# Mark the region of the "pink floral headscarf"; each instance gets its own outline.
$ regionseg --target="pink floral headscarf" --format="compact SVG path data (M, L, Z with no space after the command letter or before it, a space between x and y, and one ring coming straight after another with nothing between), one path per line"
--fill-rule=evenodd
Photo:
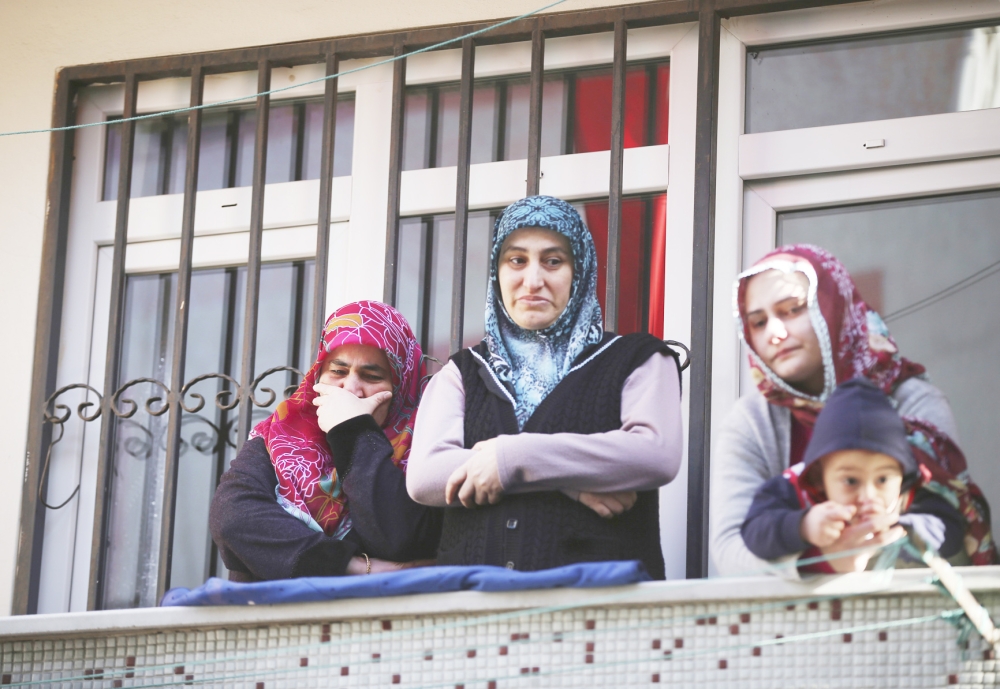
M277 498L284 509L318 531L341 538L351 529L348 507L325 435L318 425L316 408L312 402L317 395L313 388L320 378L322 365L328 355L341 345L360 344L373 346L385 351L391 370L393 396L383 429L393 448L393 463L405 472L425 370L421 348L405 318L395 309L378 301L360 301L340 307L327 320L316 361L304 377L293 395L279 404L274 413L255 427L250 436L264 439L278 479Z

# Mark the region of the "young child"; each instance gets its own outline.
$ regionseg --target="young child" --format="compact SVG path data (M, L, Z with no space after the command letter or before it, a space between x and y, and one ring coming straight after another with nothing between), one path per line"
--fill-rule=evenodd
M761 559L774 560L802 552L802 559L873 546L871 551L799 568L803 572L846 572L864 570L875 547L895 541L906 534L899 524L906 524L943 557L951 557L962 549L965 528L960 513L944 498L922 487L925 478L911 451L904 424L886 396L868 380L859 378L842 383L830 396L816 422L802 462L768 481L757 492L741 531L746 546Z

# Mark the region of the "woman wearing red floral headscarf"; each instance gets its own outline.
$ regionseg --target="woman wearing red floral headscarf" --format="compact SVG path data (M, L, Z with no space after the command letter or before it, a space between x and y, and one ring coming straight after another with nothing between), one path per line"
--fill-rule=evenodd
M865 377L889 395L906 425L912 450L925 475L928 488L941 495L962 513L967 522L964 555L971 564L993 564L997 555L990 532L989 508L978 487L969 478L964 457L957 445L957 428L946 396L925 379L923 366L901 357L882 319L863 302L846 268L827 251L809 244L778 247L734 281L734 313L741 338L748 344L751 373L758 390L742 396L721 430L713 453L711 553L719 572L728 575L758 573L767 565L749 552L739 532L758 487L801 461L819 411L837 385L853 378ZM850 535L876 546L899 537L896 530L859 534L853 528Z
M434 557L440 532L440 511L415 504L406 493L405 475L414 421L425 375L421 349L404 317L392 307L372 300L344 305L328 318L316 361L292 396L280 403L273 414L256 426L217 488L210 515L211 532L233 580L243 581L369 573L400 568L405 563Z

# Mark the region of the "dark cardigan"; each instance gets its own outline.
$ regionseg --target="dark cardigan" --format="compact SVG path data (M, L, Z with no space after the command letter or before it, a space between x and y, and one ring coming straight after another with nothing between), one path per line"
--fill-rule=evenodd
M342 576L351 558L364 552L372 557L401 562L434 557L441 529L441 510L418 505L409 498L405 486L405 474L392 463L392 446L371 415L364 415L349 420L331 429L327 436L348 501L353 527L345 538L339 540L316 531L286 512L276 501L277 478L263 439L255 438L245 443L228 471L222 476L211 505L210 531L233 581L257 581L312 576Z
M659 540L658 490L641 491L633 508L611 519L603 519L592 510L557 491L505 495L498 504L468 509L461 507L447 508L445 513L438 564L480 564L497 565L519 570L537 570L586 561L641 560L653 578L664 579L664 567ZM627 377L656 352L673 354L660 340L648 335L628 335L615 340L609 333L600 344L584 352L577 360L578 369L571 371L542 402L523 427L524 433L601 433L621 428L621 392ZM510 398L482 362L490 357L482 343L473 350L464 350L452 357L461 372L465 396L464 447L504 434L509 435L520 433Z

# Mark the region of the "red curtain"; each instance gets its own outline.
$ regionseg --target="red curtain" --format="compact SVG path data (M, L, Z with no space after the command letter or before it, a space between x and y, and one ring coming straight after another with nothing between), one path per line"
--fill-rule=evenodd
M622 218L618 332L625 333L646 331L663 338L664 273L666 218L666 194L659 194L650 199L631 198L623 202ZM652 69L644 66L629 68L626 77L624 148L667 143L668 121L669 65L659 65ZM612 76L607 72L577 76L575 87L574 118L574 153L610 150ZM605 297L608 221L608 202L585 203L586 221L595 241L598 257L598 296L603 309ZM649 315L643 323L643 302ZM648 284L643 280L648 265ZM645 230L651 227L651 237Z

